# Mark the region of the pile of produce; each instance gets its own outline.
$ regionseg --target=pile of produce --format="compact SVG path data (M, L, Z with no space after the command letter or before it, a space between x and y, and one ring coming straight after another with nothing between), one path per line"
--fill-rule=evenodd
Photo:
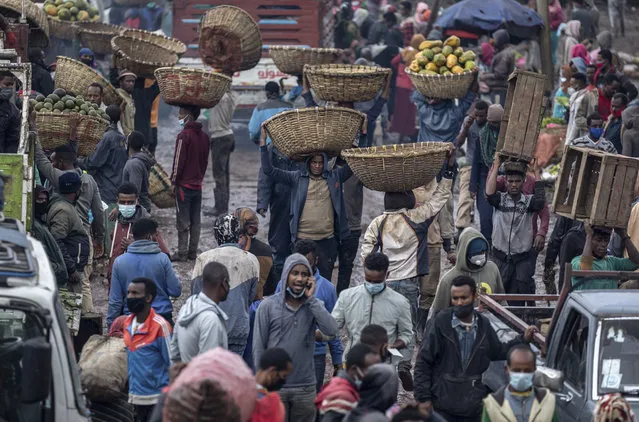
M566 124L564 119L562 118L552 117L548 116L550 117L545 117L542 119L541 128L550 128L555 127L559 125L564 125Z
M81 96L75 97L68 95L64 89L58 88L51 94L45 97L41 94L29 100L30 109L37 112L42 111L49 111L55 113L77 113L90 116L103 118L109 120L108 115L95 104L86 100Z
M99 12L96 7L91 6L84 0L46 0L43 5L43 9L45 13L53 18L65 21L99 21Z
M470 50L465 51L460 45L460 39L456 36L451 36L443 42L439 40L431 40L422 42L419 47L420 52L416 54L415 58L410 64L409 69L411 72L429 75L441 75L460 74L471 71L478 66L475 60L476 56L474 52Z

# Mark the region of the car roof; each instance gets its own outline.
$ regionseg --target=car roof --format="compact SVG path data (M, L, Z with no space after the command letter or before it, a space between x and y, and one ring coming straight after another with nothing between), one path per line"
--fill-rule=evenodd
M591 313L596 316L639 316L639 290L627 290L589 290L572 292L571 297Z

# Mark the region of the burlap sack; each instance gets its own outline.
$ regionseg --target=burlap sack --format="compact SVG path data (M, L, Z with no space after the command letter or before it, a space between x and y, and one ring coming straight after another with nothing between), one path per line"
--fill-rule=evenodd
M121 397L122 393L126 393L126 387L128 378L127 357L126 347L122 338L111 337L100 335L92 335L83 348L79 363L81 370L81 381L88 398L97 401L106 401L116 398Z

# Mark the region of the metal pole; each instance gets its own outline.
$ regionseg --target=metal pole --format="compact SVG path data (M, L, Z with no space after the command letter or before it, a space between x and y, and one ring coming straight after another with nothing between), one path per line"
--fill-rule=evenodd
M548 0L536 0L537 10L544 22L544 28L541 29L539 33L540 48L541 56L542 70L546 77L546 91L551 92L554 85L554 69L552 59L550 37L550 27L548 5Z

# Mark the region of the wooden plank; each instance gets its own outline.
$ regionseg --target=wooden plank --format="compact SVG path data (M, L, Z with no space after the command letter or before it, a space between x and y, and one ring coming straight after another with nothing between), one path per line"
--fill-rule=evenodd
M509 78L507 94L505 102L505 106L504 111L502 118L496 151L502 150L504 145L506 132L507 132L509 123L509 116L512 105L516 83L516 72L513 72Z
M603 157L602 161L602 165L597 183L597 187L594 194L595 198L591 210L591 222L594 222L598 220L598 216L605 216L608 208L611 191L610 186L614 179L615 167L609 163L608 157Z
M563 215L568 217L570 215L565 215L562 213L569 213L571 208L571 204L566 202L570 192L567 192L571 165L576 162L581 153L568 146L566 146L563 152L559 175L556 180L552 204L552 212L558 214Z
M571 191L571 195L569 197L569 203L572 205L570 213L572 219L576 219L577 211L581 189L586 187L583 182L588 161L588 152L582 154L581 160L576 179L573 174L571 185L572 185Z
M610 163L616 167L614 179L609 187L611 192L608 209L605 217L607 221L616 220L617 210L623 197L623 187L626 171L626 167L622 166L617 166L618 162L616 159L609 158Z
M526 134L522 130L522 121L525 122L523 126L524 131L527 124L527 119L524 114L526 109L529 105L530 101L528 89L528 79L522 76L518 76L513 102L510 112L509 121L509 125L505 140L504 149L518 155L522 154L522 145L523 141L522 137Z
M632 206L635 196L634 188L637 176L637 171L629 162L625 162L621 165L624 165L626 169L626 173L623 190L624 195L618 209L615 227L626 227L629 219Z
M530 79L534 81L534 92L531 104L530 113L528 117L528 121L522 154L528 156L533 156L537 141L540 129L540 118L543 113L545 79Z

